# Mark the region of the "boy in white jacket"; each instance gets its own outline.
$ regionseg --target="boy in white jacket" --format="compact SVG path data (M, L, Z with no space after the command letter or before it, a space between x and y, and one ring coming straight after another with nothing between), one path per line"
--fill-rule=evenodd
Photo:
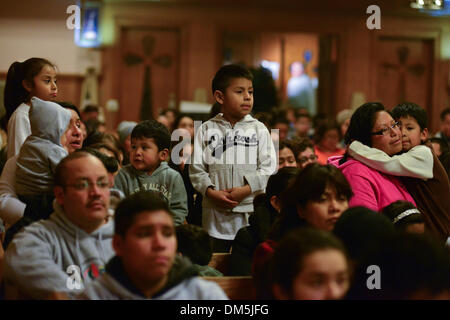
M253 105L253 95L252 74L245 68L235 65L227 65L218 70L212 82L212 91L215 99L221 106L221 113L204 123L196 133L192 163L189 171L191 181L195 189L203 195L203 202L202 225L212 239L213 252L229 252L232 241L239 229L248 225L248 217L253 211L253 199L255 195L264 192L269 176L275 172L277 165L276 153L269 132L263 123L255 119L250 115Z

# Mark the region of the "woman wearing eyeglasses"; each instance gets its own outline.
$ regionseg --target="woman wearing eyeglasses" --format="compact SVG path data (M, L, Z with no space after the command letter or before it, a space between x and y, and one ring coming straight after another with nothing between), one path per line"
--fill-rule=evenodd
M332 157L327 161L341 170L349 182L353 190L354 195L349 203L349 207L360 206L364 206L375 211L379 211L393 202L400 200L409 201L415 205L415 202L402 183L394 176L386 174L371 168L359 161L349 156L347 151L343 156ZM347 145L356 140L367 146L378 149L385 152L388 156L392 156L402 151L402 137L400 129L397 123L381 103L366 103L359 107L352 116L349 127L346 134L345 141Z
M294 156L295 154L297 164L297 168L301 169L305 168L308 164L312 163L316 163L318 158L315 153L313 144L309 138L296 138L292 141Z

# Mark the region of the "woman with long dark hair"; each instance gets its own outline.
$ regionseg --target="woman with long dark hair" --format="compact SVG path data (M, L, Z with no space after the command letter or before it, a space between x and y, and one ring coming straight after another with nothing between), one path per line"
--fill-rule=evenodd
M392 175L386 174L374 169L351 157L347 153L342 156L331 157L327 162L339 168L346 177L352 188L354 196L349 203L349 207L358 206L364 206L378 212L388 205L398 200L409 201L415 205L416 203L399 179ZM371 103L362 104L355 112L352 117L346 135L345 140L346 146L355 140L367 146L381 150L389 156L397 155L402 149L402 138L401 131L398 124L381 103Z

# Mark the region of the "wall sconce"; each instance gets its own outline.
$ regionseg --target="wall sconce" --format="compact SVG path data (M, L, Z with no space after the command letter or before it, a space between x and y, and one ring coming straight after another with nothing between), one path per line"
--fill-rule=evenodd
M74 36L76 45L82 47L98 47L101 45L100 24L101 3L97 1L83 1L82 3L78 2L81 7L81 27L75 30Z

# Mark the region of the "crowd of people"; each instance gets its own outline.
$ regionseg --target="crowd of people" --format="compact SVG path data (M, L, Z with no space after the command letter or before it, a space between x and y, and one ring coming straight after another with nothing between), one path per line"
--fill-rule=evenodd
M156 118L137 122L124 119L113 133L98 119L99 107L89 105L80 112L74 104L58 101L57 68L49 61L38 57L11 64L6 80L4 129L7 133L6 158L0 177L0 217L2 225L3 264L1 293L3 298L47 299L58 293L69 299L229 299L220 285L202 277L252 276L258 299L450 299L450 161L450 108L441 112L441 132L433 136L429 130L426 109L406 101L388 108L377 102L368 102L355 109L344 109L334 117L318 114L313 117L302 107L273 107L270 112L253 113L253 74L244 67L232 64L221 67L212 80L212 93L215 101L208 119L194 130L194 116L167 109ZM223 274L208 265L213 253L229 253L229 274ZM376 270L370 286L368 270Z

